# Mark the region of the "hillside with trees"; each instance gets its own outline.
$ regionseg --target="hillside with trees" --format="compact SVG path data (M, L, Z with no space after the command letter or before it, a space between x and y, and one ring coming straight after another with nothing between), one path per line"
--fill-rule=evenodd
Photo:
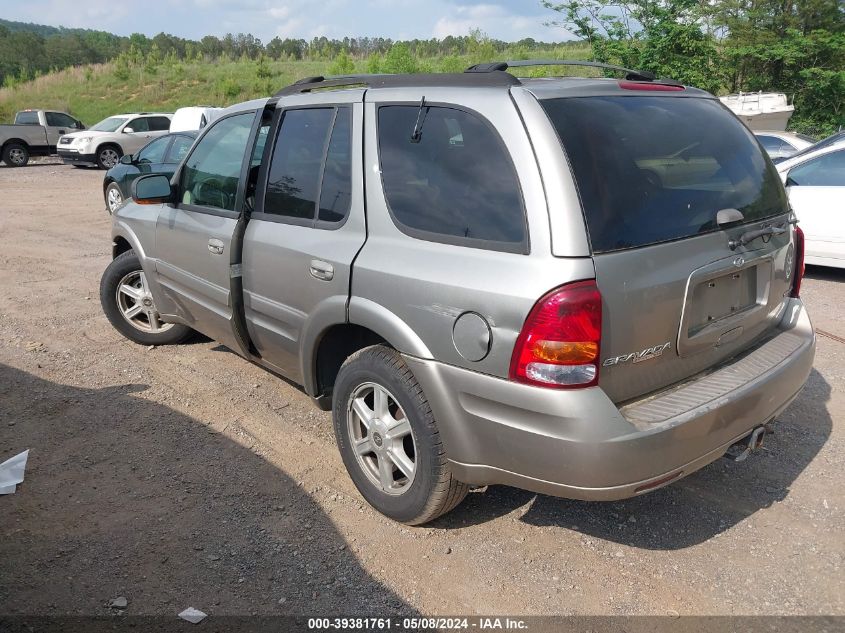
M0 120L7 119L19 107L62 107L90 123L118 111L173 108L198 103L225 104L272 93L288 82L305 75L359 72L457 72L474 63L504 59L551 58L591 59L649 71L718 93L763 91L785 92L797 107L790 126L821 137L845 124L845 5L838 0L651 0L568 0L564 2L545 1L550 27L563 26L580 41L548 43L527 39L511 43L491 38L478 31L466 36L400 41L377 37L315 38L310 40L274 38L265 44L251 34L208 35L197 41L166 34L119 36L105 32L0 21ZM560 69L545 67L532 70L531 75L552 75ZM550 40L564 32L550 28Z

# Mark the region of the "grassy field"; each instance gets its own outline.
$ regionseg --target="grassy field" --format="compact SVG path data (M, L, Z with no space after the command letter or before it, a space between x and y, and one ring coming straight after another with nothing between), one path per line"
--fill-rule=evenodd
M172 111L179 107L199 104L224 106L254 98L271 95L282 87L302 77L331 74L338 69L335 61L280 61L222 60L210 62L189 62L164 63L152 68L146 65L118 68L115 63L73 68L39 77L32 81L10 88L0 88L0 123L11 122L16 111L27 108L54 109L69 112L90 126L112 114L140 111ZM421 72L458 71L481 61L489 61L470 56L413 59L414 66ZM531 57L559 59L588 59L589 45L569 44L541 52L533 51ZM351 61L354 72L367 72L373 68L373 60L364 59ZM548 66L523 73L538 76L555 73ZM496 57L502 59L528 57L517 52ZM581 74L593 73L590 69L566 69Z

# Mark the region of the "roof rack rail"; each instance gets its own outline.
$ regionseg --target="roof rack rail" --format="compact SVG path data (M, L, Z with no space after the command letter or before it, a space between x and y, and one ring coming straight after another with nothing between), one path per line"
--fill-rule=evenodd
M305 77L281 89L274 95L274 99L290 95L306 93L325 89L364 86L371 88L410 87L448 87L452 86L483 87L509 86L521 84L519 79L506 72L485 72L476 74L468 73L392 74L363 74L325 77L321 76Z
M465 73L488 73L498 71L504 71L510 68L555 65L592 67L627 73L624 78L635 81L653 81L657 78L652 72L635 70L593 61L536 59L538 60L521 60L502 62L483 63L466 68Z

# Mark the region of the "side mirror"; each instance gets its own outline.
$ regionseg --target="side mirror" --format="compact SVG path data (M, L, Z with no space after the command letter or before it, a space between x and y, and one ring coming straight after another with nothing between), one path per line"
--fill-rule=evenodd
M132 186L132 195L133 201L139 204L164 204L173 202L173 194L169 179L163 175L147 175L135 180Z
M121 157L119 162L124 165L128 165L132 164L133 160L133 155L130 154L126 154Z
M134 129L130 127L126 127L123 129L123 133L134 133Z
M80 121L76 121L75 128L78 130L82 130L86 129L84 124Z

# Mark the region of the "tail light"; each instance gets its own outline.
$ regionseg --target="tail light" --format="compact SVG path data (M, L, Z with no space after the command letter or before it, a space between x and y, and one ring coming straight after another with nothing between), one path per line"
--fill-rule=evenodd
M805 238L802 229L796 225L794 229L795 241L795 266L792 290L790 296L797 299L800 295L800 289L805 270L804 256L805 254Z
M552 291L540 299L535 305L527 318L515 345L510 368L510 378L516 381L541 386L559 388L579 388L597 385L598 380L602 314L601 295L594 280L569 284Z

